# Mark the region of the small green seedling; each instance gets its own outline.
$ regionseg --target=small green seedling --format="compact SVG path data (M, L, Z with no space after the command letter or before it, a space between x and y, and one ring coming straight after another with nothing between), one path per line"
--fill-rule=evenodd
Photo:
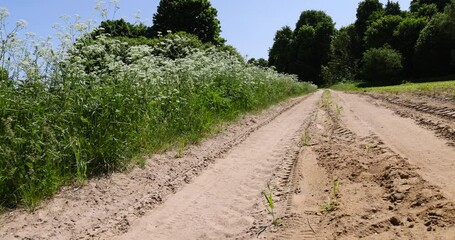
M276 219L275 207L272 192L269 184L267 184L267 186L268 192L264 191L262 191L262 195L263 195L266 201L266 209L268 212L272 217L272 224L275 225L280 225L280 221L277 217Z
M342 106L339 106L337 103L335 106L335 111L337 116L340 116L342 111Z
M185 142L186 141L182 140L178 143L177 149L176 158L182 158L184 154Z
M310 144L311 138L309 133L305 131L302 135L301 138L302 142L304 146L309 146Z
M339 189L340 183L338 179L335 179L333 182L332 191L332 195L329 200L328 203L321 206L321 211L324 212L330 212L335 210L337 206L337 200L339 192Z

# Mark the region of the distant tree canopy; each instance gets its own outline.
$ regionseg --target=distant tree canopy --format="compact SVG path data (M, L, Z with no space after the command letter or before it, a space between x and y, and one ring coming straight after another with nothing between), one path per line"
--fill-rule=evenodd
M274 44L269 52L269 64L275 66L278 71L294 74L297 74L302 81L311 81L319 85L324 85L321 73L321 67L326 64L329 58L330 45L332 37L335 31L333 20L325 12L311 10L302 12L293 32L288 26L284 27L276 33Z
M366 81L371 84L380 85L398 83L400 78L410 80L420 78L444 76L450 74L455 74L455 0L413 0L409 11L402 11L398 2L389 1L384 5L378 0L363 0L358 5L355 23L336 31L333 27L330 17L321 12L315 11L306 11L302 13L293 31L288 27L283 28L277 32L273 45L269 53L269 65L274 66L280 71L299 75L300 80L313 81L320 85L352 80Z
M255 59L257 58L252 58L247 61L248 64L251 64L258 67L267 68L269 64L268 61L263 58Z
M216 45L221 45L226 41L220 36L221 30L220 23L217 17L217 10L211 6L210 0L161 0L157 10L153 17L153 24L151 31L152 36L157 36L159 33L166 34L169 30L173 32L182 31L196 35L203 42L210 42Z
M272 47L269 51L269 64L276 67L277 71L282 72L290 73L290 65L291 61L290 57L291 49L290 49L293 37L293 32L289 26L286 26L276 32L274 40L274 43Z
M204 43L210 43L219 46L224 45L225 41L220 35L221 31L220 23L217 18L217 10L213 8L208 0L161 0L156 12L153 17L153 26L147 26L143 24L133 24L128 22L123 19L102 21L98 29L91 33L92 38L102 34L108 34L112 37L131 38L137 39L140 38L146 38L151 39L166 35L170 33L185 32L196 36Z
M144 37L148 37L148 27L143 24L135 25L125 21L123 18L118 20L110 20L102 21L100 25L98 30L97 30L92 34L97 35L102 33L107 34L113 37L124 37L133 38Z
M413 12L417 11L422 7L427 6L425 5L430 5L434 4L440 12L444 11L445 6L446 6L452 1L450 0L412 0L410 8L411 12Z

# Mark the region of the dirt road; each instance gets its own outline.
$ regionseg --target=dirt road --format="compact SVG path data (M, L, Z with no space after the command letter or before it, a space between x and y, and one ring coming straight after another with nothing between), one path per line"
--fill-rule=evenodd
M0 216L0 239L314 239L455 239L455 187L451 184L455 176L455 114L455 103L438 99L410 96L360 95L321 90L309 96L293 99L256 115L244 116L238 123L222 128L220 134L197 145L185 149L183 157L178 158L173 151L151 157L144 168L91 181L82 188L67 188L32 214L18 209ZM261 192L267 190L269 184L274 202L274 211L280 221L274 225Z

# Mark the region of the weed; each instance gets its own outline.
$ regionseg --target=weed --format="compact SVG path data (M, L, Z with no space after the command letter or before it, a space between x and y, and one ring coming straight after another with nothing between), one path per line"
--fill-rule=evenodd
M331 107L332 103L332 100L330 90L324 90L322 98L322 106L327 109Z
M174 157L178 158L182 158L184 154L185 142L185 140L182 140L178 142L177 151L176 156Z
M339 117L341 114L342 110L342 106L341 106L337 104L335 106L335 112L337 117Z
M332 190L332 194L327 203L327 204L322 205L320 209L321 209L322 212L329 212L335 210L337 206L337 202L339 191L339 189L340 183L338 179L336 179L333 181Z
M366 153L369 153L371 149L373 146L372 145L368 143L368 144L365 145L365 149Z
M275 211L275 207L273 198L272 191L269 184L267 184L267 188L268 192L264 191L262 191L262 195L263 195L266 201L266 209L268 212L272 217L272 224L275 225L279 225L281 224L279 218L276 217Z
M306 131L302 134L301 139L301 140L304 146L309 146L310 144L311 139L310 134Z

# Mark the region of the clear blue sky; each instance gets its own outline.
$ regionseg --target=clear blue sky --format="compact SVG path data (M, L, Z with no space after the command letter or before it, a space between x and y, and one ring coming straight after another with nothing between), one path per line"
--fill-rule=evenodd
M227 43L238 49L243 56L268 59L268 49L273 45L273 38L277 30L286 25L294 27L302 10L322 10L331 16L336 23L337 28L353 23L357 6L360 1L356 0L211 0L212 4L218 11L218 18L221 23L223 37L227 39ZM14 25L17 20L24 19L28 22L27 31L33 32L42 37L46 37L54 33L52 27L56 23L61 22L60 16L65 15L71 16L78 14L84 19L94 19L100 21L99 15L94 9L96 1L92 0L1 0L0 8L5 7L10 11L9 24ZM152 17L156 10L159 0L120 0L120 8L114 18L124 18L134 23L134 12L141 11L141 17L147 25L151 25ZM402 9L409 9L410 0L398 0ZM380 0L384 3L388 0Z

